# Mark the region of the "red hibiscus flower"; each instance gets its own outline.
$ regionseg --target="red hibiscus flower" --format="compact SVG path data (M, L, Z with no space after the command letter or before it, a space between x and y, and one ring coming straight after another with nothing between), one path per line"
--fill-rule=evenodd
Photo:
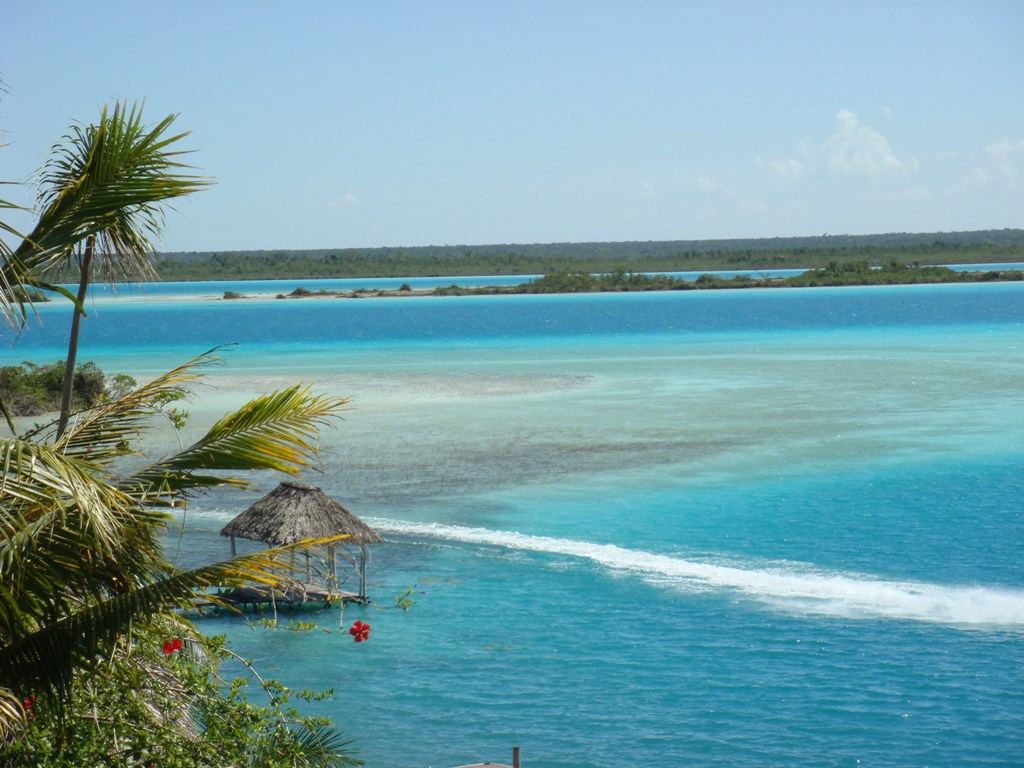
M370 625L357 620L348 631L354 638L355 642L359 643L368 640L371 627Z
M165 642L162 648L164 654L170 655L183 649L183 642L179 637L172 640Z

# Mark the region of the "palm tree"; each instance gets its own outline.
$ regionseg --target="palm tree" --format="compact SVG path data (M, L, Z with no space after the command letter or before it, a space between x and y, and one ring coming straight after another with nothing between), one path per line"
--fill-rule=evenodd
M346 399L314 395L298 385L260 397L213 425L199 441L177 453L121 477L117 471L132 452L131 443L153 428L167 404L180 398L216 355L207 354L118 399L79 414L74 424L51 445L31 439L47 430L0 441L4 478L0 488L0 736L15 733L27 713L19 703L32 694L59 719L69 705L71 685L113 653L133 629L165 621L169 610L183 606L197 591L212 585L250 582L279 585L284 575L277 549L189 571L179 571L164 560L159 537L170 519L167 508L186 503L191 494L216 485L245 487L252 481L236 473L271 469L296 474L313 463L318 430L338 418Z
M68 134L51 148L51 156L42 169L38 199L39 217L35 226L14 251L7 254L0 275L0 288L19 286L42 287L69 293L45 279L74 261L78 266L79 279L66 362L62 405L57 427L58 436L65 431L70 410L80 323L95 262L103 261L110 279L138 280L154 273L150 260L153 250L151 238L159 236L163 225L163 205L168 201L191 194L212 182L186 172L191 169L180 160L185 151L176 148L187 133L169 134L175 116L170 114L151 128L143 124L141 105L116 102L112 111L104 106L98 122L87 126L73 126ZM25 319L24 305L19 305L22 324ZM16 319L8 302L8 319Z
M23 732L30 716L39 713L59 731L67 718L77 714L75 698L102 663L104 672L137 670L143 655L136 638L182 622L175 609L208 585L247 582L278 584L283 576L277 549L186 572L166 562L159 539L170 519L168 508L188 503L189 496L218 484L244 488L251 480L237 473L266 470L296 474L313 464L319 430L337 419L346 399L316 395L297 385L260 397L218 422L195 444L153 464L123 474L125 460L134 456L133 442L152 428L216 357L212 351L130 393L80 413L71 424L69 396L56 423L19 435L4 408L12 438L0 440L0 750ZM39 221L24 238L1 221L0 231L22 239L14 250L0 240L0 312L11 324L24 326L27 313L20 287L49 288L75 300L74 329L80 318L95 261L106 261L109 273L135 278L151 270L149 236L160 233L162 202L196 191L209 182L186 174L173 145L186 134L166 136L173 115L151 128L142 127L140 107L118 104L95 125L70 131L43 170ZM255 733L245 760L252 765L278 765L274 756L284 744L302 765L353 765L338 734L321 723L294 722L283 714L276 722L274 749L268 751L266 737ZM77 297L54 283L54 274L77 258L80 277ZM73 331L66 371L73 372L78 333Z

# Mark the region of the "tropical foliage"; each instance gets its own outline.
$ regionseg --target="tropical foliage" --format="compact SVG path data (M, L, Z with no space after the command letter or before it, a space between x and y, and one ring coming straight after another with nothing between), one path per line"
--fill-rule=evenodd
M343 739L323 721L300 717L288 707L289 693L280 685L261 680L269 704L252 704L238 685L219 678L219 661L231 652L195 631L176 610L209 586L247 583L278 585L287 574L278 549L184 572L165 560L161 538L171 518L168 512L207 487L248 487L256 470L295 474L313 465L319 430L333 423L346 401L294 386L260 397L217 422L194 444L148 465L136 451L138 441L153 430L179 424L183 414L175 408L216 355L208 353L146 384L73 413L66 402L57 422L19 433L6 407L10 436L0 440L0 747L9 765L342 765L354 762ZM0 310L15 327L28 319L20 288L49 287L49 276L75 262L82 278L76 308L81 311L94 262L104 262L128 276L147 270L148 236L160 231L160 202L196 190L201 183L182 174L176 151L167 148L181 136L165 137L169 117L150 130L142 125L140 108L117 105L94 125L72 129L44 169L38 223L17 247L0 249Z
M61 402L65 377L66 364L62 359L46 365L38 365L27 361L20 365L0 367L0 396L15 416L32 416L58 410ZM73 399L72 406L81 409L93 406L103 398L120 396L136 386L134 378L125 374L116 374L109 377L92 361L77 366L74 376Z
M929 283L1015 281L1024 280L1024 270L1017 269L978 271L959 271L941 266L908 265L893 261L877 267L862 261L832 264L784 278L754 276L743 274L725 276L705 273L692 280L660 274L628 273L619 270L609 273L550 273L517 285L505 286L464 287L454 285L436 288L432 295L443 296L511 294L617 292L679 290L850 286L859 285L887 285ZM303 289L295 289L293 296L315 295Z
M89 750L109 750L105 763L134 765L137 756L187 746L194 758L213 748L223 723L211 714L219 707L247 708L237 688L228 688L227 704L221 701L214 669L202 657L170 667L153 661L162 637L187 635L193 648L202 649L206 641L170 609L186 606L196 591L215 585L246 583L279 584L287 575L274 550L190 571L179 571L164 560L161 536L170 519L167 508L186 502L192 493L214 485L246 486L251 481L239 473L268 469L294 473L312 463L317 429L335 418L345 402L292 387L259 398L218 422L195 444L152 464L129 470L133 441L166 422L158 418L214 358L206 355L120 398L79 414L65 434L52 443L40 438L51 430L0 441L0 459L5 469L0 498L0 681L8 706L0 715L0 728L12 745L9 754L54 761L90 732ZM340 738L321 723L299 721L276 710L258 715L275 721L276 741L294 746L321 733L324 744L341 744ZM254 732L239 748L258 751L261 736ZM154 737L145 750L137 744L142 729ZM163 739L153 736L162 729L178 737ZM191 747L180 739L182 733L194 735ZM125 720L126 716L148 717L155 722ZM166 721L169 707L178 712L173 722ZM116 740L113 731L132 723ZM242 722L250 722L260 710L252 710ZM230 738L238 736L234 717Z
M708 271L822 267L832 262L868 261L877 265L892 260L907 264L931 264L1009 262L1024 260L1024 229L1008 229L968 232L868 235L685 241L656 241L434 246L172 253L161 254L159 279L176 281L230 279L282 279L486 275L533 275L557 272L574 273Z
M29 718L17 741L7 747L7 764L45 765L71 768L81 766L303 766L353 763L350 743L323 719L301 715L292 703L319 699L324 695L290 691L275 682L262 680L253 672L250 680L241 677L225 683L209 673L217 663L242 665L219 638L194 640L177 637L161 642L164 636L152 630L132 634L131 655L123 654L101 674L76 681L73 698L86 716L71 717L59 732L41 715L35 715L36 702L31 702Z
M113 109L103 108L99 121L85 126L74 125L66 136L52 147L50 158L40 173L36 224L14 249L5 246L0 274L0 308L10 321L18 310L25 321L24 305L11 300L13 287L39 287L69 294L49 278L60 277L66 279L71 271L89 273L90 264L81 264L87 255L102 262L109 275L130 279L153 276L151 238L159 233L163 222L161 203L193 193L211 182L187 173L188 167L180 161L184 151L175 147L187 134L166 135L175 118L172 114L150 128L143 123L141 106L116 103ZM0 230L22 237L7 225L0 225Z

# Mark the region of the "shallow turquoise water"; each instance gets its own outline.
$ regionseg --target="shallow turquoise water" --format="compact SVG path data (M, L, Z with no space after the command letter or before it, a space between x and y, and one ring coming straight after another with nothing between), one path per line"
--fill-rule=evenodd
M383 531L389 542L374 548L370 590L378 605L344 612L374 625L370 642L357 645L337 629L337 612L319 614L323 630L301 635L250 629L237 618L209 620L204 628L228 632L236 649L294 687L334 687L337 697L323 707L358 741L370 766L451 766L482 760L507 761L512 744L521 745L525 764L572 767L628 764L726 766L1018 766L1024 764L1024 507L1024 285L992 285L592 296L232 303L184 301L98 306L87 322L85 359L145 376L222 342L238 341L193 407L195 422L208 421L245 395L298 379L355 399L345 421L323 439L324 474L307 477ZM221 494L200 499L187 514L182 563L225 557L220 527L257 497ZM63 310L48 307L5 360L59 354ZM407 614L386 606L412 584L417 602Z

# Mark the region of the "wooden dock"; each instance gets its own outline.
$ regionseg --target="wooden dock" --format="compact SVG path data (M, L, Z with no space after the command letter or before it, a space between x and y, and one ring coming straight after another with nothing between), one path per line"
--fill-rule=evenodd
M320 609L336 604L352 603L367 604L369 600L353 593L329 589L322 584L308 583L293 583L286 589L274 589L258 586L249 586L237 588L218 590L206 596L197 596L190 600L191 607L201 615L208 610L231 610L259 612L268 609L273 610Z
M514 746L512 749L512 766L489 762L478 763L469 765L461 766L458 768L521 768L521 760L520 747Z

